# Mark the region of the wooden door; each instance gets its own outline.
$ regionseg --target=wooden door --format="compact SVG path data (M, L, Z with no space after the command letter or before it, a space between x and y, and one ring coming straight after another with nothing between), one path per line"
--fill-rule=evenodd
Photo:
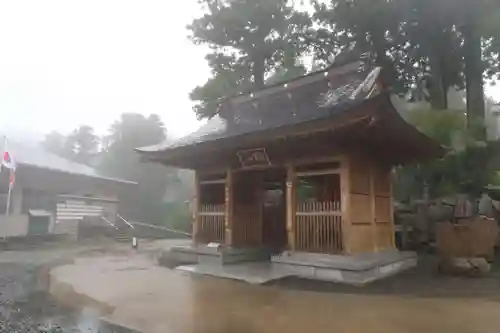
M262 210L261 199L262 177L261 173L256 171L243 171L233 174L233 238L234 246L238 247L257 246L262 244Z

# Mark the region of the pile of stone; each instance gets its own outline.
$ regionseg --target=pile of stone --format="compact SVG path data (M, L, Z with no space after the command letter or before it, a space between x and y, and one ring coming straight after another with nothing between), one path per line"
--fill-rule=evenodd
M450 222L439 222L437 232L437 248L440 261L439 268L440 272L453 274L468 275L480 275L489 272L491 265L489 264L494 258L494 250L499 238L499 228L496 220L483 216L479 216L467 220L463 220L458 223L454 224Z
M477 257L475 258L461 258L442 258L439 262L438 269L440 273L463 276L475 277L484 275L489 272L491 268L491 264L484 258Z

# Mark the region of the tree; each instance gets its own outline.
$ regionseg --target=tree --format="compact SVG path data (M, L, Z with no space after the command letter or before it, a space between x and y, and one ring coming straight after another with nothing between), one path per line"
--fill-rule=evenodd
M425 89L427 98L435 109L447 109L446 93L449 87L461 85L461 56L459 50L461 41L454 30L450 15L444 10L444 5L448 0L437 1L427 0L402 0L398 1L378 0L334 0L324 1L316 0L314 3L316 12L314 16L320 27L316 33L314 45L318 55L330 57L334 55L335 62L356 59L363 55L368 55L368 61L384 68L383 80L390 85L394 93L403 94L419 89ZM322 53L321 49L326 49L331 52Z
M165 216L163 199L167 188L172 184L178 182L177 172L156 163L143 163L134 149L138 147L157 144L166 140L165 127L157 114L146 117L140 114L126 113L110 127L110 133L104 140L103 154L100 169L104 173L110 176L134 181L139 184L135 191L128 191L123 195L124 213L128 219L157 224L164 224L166 216Z
M473 198L477 198L487 185L495 181L500 167L500 146L498 141L485 143L481 136L482 124L469 125L467 117L462 111L424 109L410 111L405 115L406 119L424 133L449 149L448 152L443 158L426 163L398 168L397 179L395 186L396 195L400 200L423 197L423 184L428 185L428 192L431 198L446 196L458 193L464 193L469 195Z
M70 160L80 163L90 165L93 157L98 152L98 148L100 141L99 137L95 135L93 130L90 126L82 125L75 129L67 137L58 132L54 131L46 135L42 143L42 147L48 151Z
M489 78L499 73L498 56L500 49L498 36L493 31L499 19L497 2L493 0L470 1L466 0L401 0L397 1L383 0L316 0L314 3L316 12L314 16L320 27L312 38L318 55L330 57L355 59L362 54L370 54L372 62L387 69L384 77L395 93L405 93L416 88L425 88L432 106L438 110L446 109L448 105L446 97L449 87L466 88L469 123L475 122L473 118L484 119L483 75ZM481 25L485 17L489 17L493 24Z
M64 156L64 151L65 143L66 139L65 136L60 133L56 131L53 131L45 136L45 137L41 144L44 149L49 152L53 153L57 155Z
M267 77L280 67L290 68L295 67L297 58L307 50L306 38L308 29L311 23L308 14L296 11L286 0L201 0L202 6L208 12L201 17L194 20L188 28L191 32L191 38L195 44L203 44L209 46L212 51L206 58L212 70L213 76L205 85L195 88L191 95L192 99L199 102L194 109L198 116L204 117L213 115L216 111L218 99L225 96L242 92L251 89L263 89Z
M349 62L365 57L367 61L384 68L383 78L397 93L403 93L407 91L410 84L414 82L413 65L407 51L407 36L401 33L402 14L398 2L383 0L331 0L325 1L317 0L313 2L315 10L314 18L319 27L315 33L309 37L319 61L327 64Z
M99 138L98 136L94 134L94 131L92 127L86 125L82 125L73 131L66 139L63 151L66 156L70 159L76 162L89 165L92 161L92 157L98 152Z

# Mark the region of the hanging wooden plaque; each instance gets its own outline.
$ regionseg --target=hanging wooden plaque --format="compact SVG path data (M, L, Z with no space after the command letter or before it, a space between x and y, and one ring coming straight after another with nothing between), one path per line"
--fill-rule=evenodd
M257 148L253 149L243 150L237 152L237 155L242 166L245 167L267 166L272 165L270 161L265 148Z

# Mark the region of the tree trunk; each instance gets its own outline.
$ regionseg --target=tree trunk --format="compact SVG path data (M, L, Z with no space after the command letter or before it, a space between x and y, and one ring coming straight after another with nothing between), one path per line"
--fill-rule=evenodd
M445 35L442 24L433 20L428 20L425 16L422 17L420 22L421 28L420 32L422 40L422 44L428 57L431 75L431 82L427 82L426 88L428 90L431 107L437 110L444 110L448 108L448 104L447 95L448 87L446 83L445 74L444 58L448 50L443 50L442 42L445 38Z
M433 41L429 37L428 42L429 47L428 48L429 62L431 70L431 76L432 80L428 86L428 90L430 99L430 103L432 108L438 110L446 110L448 107L447 92L448 88L445 80L445 76L443 62L443 57L439 49L439 45L434 45Z
M486 134L484 126L485 110L483 72L481 42L481 37L476 26L475 17L474 13L469 13L470 17L467 23L462 29L464 41L463 48L464 52L466 88L467 110L467 117L469 129L477 123L481 123L482 128L479 139L485 139Z

